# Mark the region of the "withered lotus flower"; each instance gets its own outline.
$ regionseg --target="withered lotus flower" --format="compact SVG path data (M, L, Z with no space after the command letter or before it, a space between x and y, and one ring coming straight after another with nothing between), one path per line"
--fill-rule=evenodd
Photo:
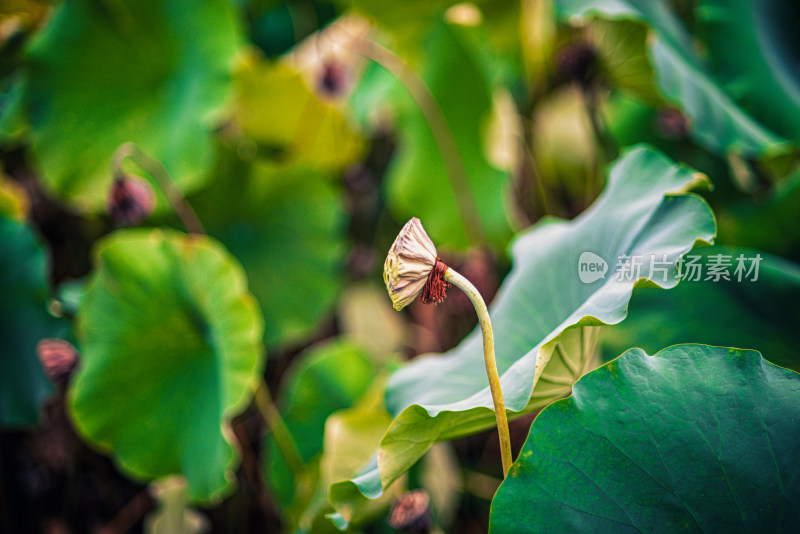
M384 265L383 278L394 307L398 312L415 300L418 295L422 292L422 303L441 302L445 296L445 289L450 285L443 280L447 267L437 256L436 248L424 229L419 219L414 217L406 223L391 246Z
M422 303L439 303L445 298L445 290L452 284L462 290L473 304L478 318L483 339L484 358L497 422L504 477L508 473L513 460L510 445L510 436L501 385L496 363L492 328L489 313L485 303L475 286L455 270L448 267L438 258L435 247L417 218L412 218L404 226L391 246L384 265L384 281L395 309L399 311L412 302L419 295Z

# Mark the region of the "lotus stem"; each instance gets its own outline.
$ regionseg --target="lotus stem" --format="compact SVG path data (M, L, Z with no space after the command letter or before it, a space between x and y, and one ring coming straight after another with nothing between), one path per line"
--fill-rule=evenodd
M452 268L448 268L444 275L444 280L461 289L473 304L478 317L483 339L484 360L493 401L499 437L501 456L504 477L507 476L512 463L512 457L510 443L510 434L501 385L496 363L492 327L488 309L482 297L473 284Z
M279 451L291 471L295 474L301 473L304 463L302 456L294 439L279 411L273 401L268 387L262 379L260 386L255 390L254 397L256 405L264 420L269 427Z

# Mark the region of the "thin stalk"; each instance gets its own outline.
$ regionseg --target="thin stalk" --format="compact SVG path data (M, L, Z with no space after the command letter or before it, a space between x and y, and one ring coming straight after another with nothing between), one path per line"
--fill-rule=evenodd
M188 233L205 234L203 226L190 204L167 170L159 161L145 153L139 146L132 142L127 142L120 145L115 151L112 157L111 166L112 177L122 174L122 164L125 159L129 159L152 176L181 220Z
M448 268L444 275L444 279L463 291L471 301L477 314L483 338L484 359L495 411L498 430L504 478L507 476L512 463L509 428L507 418L495 356L492 327L490 318L486 304L477 289L467 279L451 268Z
M591 88L580 88L579 90L582 98L587 116L588 116L594 137L595 145L595 158L593 162L592 170L587 177L585 195L585 199L587 203L591 202L595 196L597 187L600 185L602 169L606 164L614 159L616 150L613 141L607 133L607 129L603 124L598 107L596 90Z
M533 153L532 145L533 141L533 125L531 119L521 118L528 121L529 123L523 135L519 140L522 146L524 158L528 160L533 179L536 183L540 198L543 215L547 215L555 213L551 207L547 191L535 157Z
M102 531L114 534L127 532L143 517L156 507L149 493L149 488L145 488L139 492L123 506L117 512L110 522L106 524Z
M298 473L302 470L304 463L296 443L271 397L268 387L263 380L257 389L254 396L257 408L272 432L276 444L281 454L286 461L288 466L293 473Z
M461 478L463 482L463 489L468 493L485 500L491 501L502 481L496 478L486 474L466 469L461 469Z
M486 236L468 178L466 170L455 137L437 100L422 78L408 66L406 62L390 50L371 40L361 38L356 40L356 49L358 53L382 66L407 89L425 118L441 155L454 197L460 218L470 244L481 245L486 242Z

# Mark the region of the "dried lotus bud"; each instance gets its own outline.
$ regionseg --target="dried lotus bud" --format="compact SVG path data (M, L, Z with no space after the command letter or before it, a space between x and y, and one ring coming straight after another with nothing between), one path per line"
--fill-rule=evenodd
M686 138L689 133L689 123L685 115L679 109L666 107L659 110L656 119L656 125L658 133L664 138L673 140Z
M591 45L581 42L567 44L558 51L555 59L556 65L560 72L573 81L578 82L584 86L588 86L595 74L597 62L597 53Z
M145 180L132 176L119 175L115 177L107 200L107 211L117 225L128 226L137 224L150 215L155 207L155 197L151 185Z
M78 352L73 345L66 341L59 339L46 338L41 340L36 346L37 355L48 378L55 384L65 384L68 380L78 363Z
M345 91L348 85L348 75L346 67L343 63L333 60L329 60L324 65L318 82L319 88L323 94L329 97L334 97L341 96Z
M384 280L395 309L399 311L412 302L423 291L423 303L440 302L445 297L444 290L450 285L442 279L447 268L437 256L435 247L417 218L412 218L404 226L391 246L384 265Z
M418 532L427 532L432 524L432 514L430 504L430 496L426 490L418 489L402 494L393 505L388 518L389 525L394 529L407 530Z

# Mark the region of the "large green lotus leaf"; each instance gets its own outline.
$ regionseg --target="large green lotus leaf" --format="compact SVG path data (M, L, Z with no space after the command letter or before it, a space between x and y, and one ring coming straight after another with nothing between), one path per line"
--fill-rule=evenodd
M572 221L550 219L519 235L512 247L513 266L491 308L498 366L507 409L515 414L540 408L569 392L571 386L590 366L592 332L589 325L616 324L624 319L634 285L648 284L668 288L677 284L676 261L698 241L709 242L716 233L711 210L700 197L685 193L692 187L705 182L705 177L674 163L650 148L639 146L622 155L610 170L607 188L594 205ZM393 375L387 390L387 407L396 416L378 448L377 469L368 470L336 490L342 498L337 504L341 509L360 494L373 498L419 459L434 442L471 433L494 425L493 405L485 373L480 332L475 331L448 354L419 358ZM617 259L625 256L647 258L652 255L669 266L663 274L644 264L636 280L626 280ZM579 259L588 251L609 264L604 276L585 283L579 278Z
M796 22L800 16L799 3L773 0L702 0L697 7L698 32L708 50L709 66L719 83L745 108L758 117L760 121L777 133L796 142L800 142L800 77L797 66L800 61L800 46L797 39Z
M248 277L251 290L261 305L266 323L265 340L270 347L300 341L312 332L320 320L333 306L341 284L345 225L341 193L326 173L299 166L286 168L265 161L244 162L234 153L223 153L220 158L214 181L208 188L190 199L209 234L220 240L242 262Z
M267 62L252 55L236 70L236 88L235 119L245 135L260 145L261 151L274 155L279 161L288 164L300 161L325 168L340 169L351 163L360 155L363 142L353 130L341 108L312 91L301 73L286 62Z
M446 248L464 248L484 238L498 248L504 248L511 234L504 208L508 174L493 167L486 161L482 134L483 126L490 118L492 106L491 84L483 64L479 58L480 29L439 22L429 37L426 47L426 60L421 75L440 107L459 152L450 156L462 160L466 181L448 174L440 149L421 111L414 106L402 105L397 117L398 147L387 172L388 204L398 220L418 216L425 222L426 228L439 246ZM464 198L457 204L456 195Z
M612 2L604 2L600 0L557 0L558 16L574 23L587 23L595 17L614 20L632 20L644 22L652 28L654 38L650 40L650 55L659 87L666 98L679 104L691 120L691 134L698 143L716 152L735 151L749 156L776 152L785 149L785 139L766 127L739 106L734 95L729 95L717 83L693 49L689 35L665 3L646 0L619 0Z
M523 450L492 501L491 528L492 533L589 532L707 532L790 532L797 521L800 492L797 461L800 456L800 375L771 364L754 351L698 345L676 345L649 357L642 349L631 350L580 380L574 387L572 396L549 406L535 419Z
M365 392L375 376L375 371L369 355L356 345L345 341L336 341L314 348L304 354L284 381L286 386L281 394L278 404L287 427L296 444L302 461L306 464L317 460L322 449L326 418L335 411L348 408ZM267 461L265 466L266 474L275 495L285 510L296 496L303 500L311 495L298 495L293 474L271 434L265 442ZM315 488L299 488L307 491Z
M44 182L54 193L84 209L102 208L111 182L108 168L113 151L123 142L132 141L164 164L184 191L191 191L201 185L204 172L212 161L211 129L214 125L214 115L220 111L230 86L230 67L240 39L233 4L224 0L203 0L189 3L148 0L107 3L85 0L60 2L48 24L32 43L28 51L26 68L27 84L23 93L35 153L42 170Z
M44 397L53 390L44 374L36 353L37 344L42 338L56 337L64 326L47 312L48 288L48 257L31 230L23 224L0 214L0 329L0 426L15 426L35 424L39 419L39 408Z
M229 420L248 404L263 367L263 321L240 265L217 242L209 237L183 234L170 230L137 229L116 232L98 244L96 250L96 271L86 293L78 318L82 355L81 366L68 391L70 412L78 431L89 442L112 455L123 470L136 478L145 480L182 473L188 481L190 497L196 501L210 501L230 491L238 458L233 449Z
M796 326L800 321L800 266L775 256L751 249L715 246L691 252L685 258L689 261L696 261L705 268L700 274L700 281L694 281L694 273L686 271L691 276L672 291L666 292L643 288L635 290L629 306L628 319L621 324L603 330L602 338L604 353L612 358L634 345L652 353L663 347L683 343L721 344L754 349L768 356L771 362L800 371L800 360L797 349L800 344L800 333ZM723 260L730 264L728 271L730 280L715 280L708 267L721 253ZM746 270L737 275L735 271L740 255ZM758 263L757 271L749 272L754 260Z

